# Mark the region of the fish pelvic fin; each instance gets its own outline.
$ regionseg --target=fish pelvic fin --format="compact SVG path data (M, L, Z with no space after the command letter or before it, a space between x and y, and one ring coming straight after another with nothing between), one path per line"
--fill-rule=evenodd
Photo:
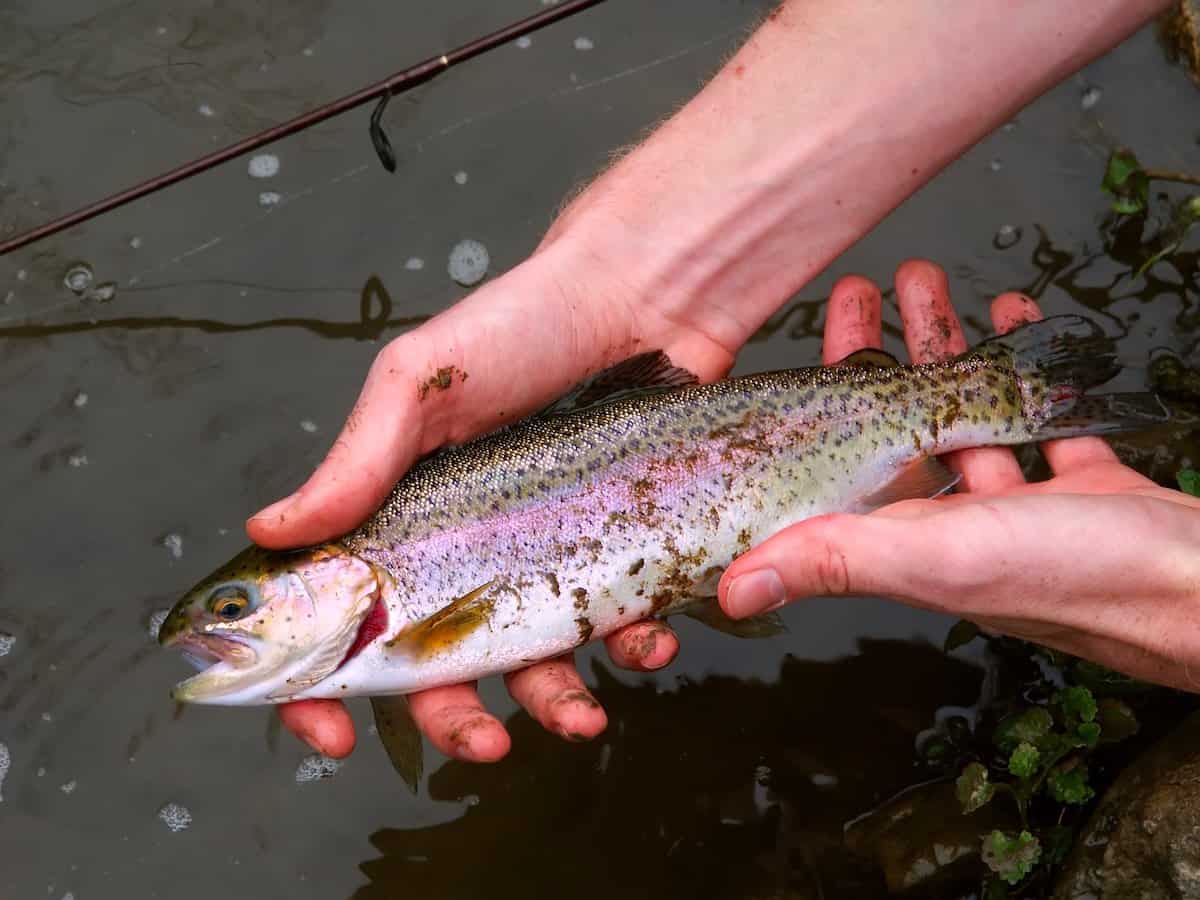
M454 645L488 622L494 609L495 600L486 596L495 581L490 581L456 599L431 615L404 628L384 645L390 649L404 650L418 657L425 657Z
M1111 380L1120 370L1114 341L1093 321L1077 315L1063 315L1028 323L1006 334L985 341L959 358L984 357L999 369L1011 371L1020 390L1022 405L1034 439L1041 440L1141 430L1168 422L1171 415L1154 394L1145 392L1086 395L1089 390Z
M370 698L376 729L381 742L394 768L411 791L416 795L423 772L423 743L421 735L409 708L407 697L400 695L374 696Z
M882 487L862 498L853 511L862 514L902 500L935 498L952 490L962 477L953 472L937 459L933 457L922 457L899 470L893 479Z
M735 620L727 616L715 600L699 600L698 602L682 611L684 615L721 633L744 639L762 639L776 636L786 633L788 629L780 616L776 613L768 613L748 618Z

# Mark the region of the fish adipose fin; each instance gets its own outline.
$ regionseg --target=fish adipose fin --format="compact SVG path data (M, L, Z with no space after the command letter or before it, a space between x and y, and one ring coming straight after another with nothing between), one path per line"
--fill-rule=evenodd
M674 365L666 354L658 349L637 355L602 371L581 383L557 401L542 411L539 415L558 415L577 412L581 410L627 397L657 392L699 383L699 379L694 373Z
M452 646L488 622L496 602L485 595L494 582L489 581L448 604L430 616L408 626L385 643L387 647L404 649L420 657L431 655L439 650Z
M1120 370L1114 341L1094 322L1081 316L1064 315L1033 322L983 342L959 359L982 356L1003 367L1011 368L1021 387L1023 400L1035 422L1034 436L1040 440L1131 431L1160 425L1170 420L1170 414L1154 394L1145 392L1100 394L1085 397L1085 392L1112 379Z
M413 793L417 792L423 772L423 743L421 735L409 708L407 698L401 695L371 696L371 703L377 732L392 765Z
M951 491L961 478L934 457L923 457L901 469L893 480L862 499L853 512L865 513L902 500L934 498Z

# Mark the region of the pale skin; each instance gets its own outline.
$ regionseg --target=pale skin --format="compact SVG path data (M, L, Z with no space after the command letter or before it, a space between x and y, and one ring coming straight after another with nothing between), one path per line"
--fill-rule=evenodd
M778 307L941 168L1047 88L1106 51L1166 6L1165 0L1022 0L1005 5L918 0L910 3L786 0L691 102L572 201L528 260L381 351L342 433L317 471L296 493L252 517L246 530L262 546L283 548L313 544L343 534L366 518L415 459L442 444L461 442L536 410L588 375L642 350L659 349L706 381L727 374L740 347ZM511 746L503 725L485 710L473 685L458 685L412 695L413 717L435 746L458 759L484 762L501 758ZM510 694L548 729L573 740L601 733L607 719L567 657L507 675ZM354 731L344 706L329 700L281 706L284 724L325 754L344 756L354 748ZM605 640L613 661L629 669L656 670L673 659L679 644L665 624L647 622L631 626ZM1019 634L1021 628L1075 629L1085 613L1048 626L1033 615L1028 595L1006 596L998 575L991 606L960 610ZM729 595L731 579L758 559L776 569L787 589L812 583L785 558L794 541L785 533L744 558L722 581L722 602L733 611L743 591ZM1091 501L1131 486L1114 471L1072 468L1067 486ZM985 451L963 473L972 492L1013 475L1011 456ZM953 577L978 579L1015 559L980 541L970 564ZM952 611L954 599L926 584L889 594L908 602ZM470 376L445 390L421 391L432 374L450 365ZM1040 573L1053 572L1044 514L1038 512ZM905 505L896 514L914 517L935 544L936 516ZM1155 644L1164 673L1189 657ZM1023 488L1005 502L1044 502L1040 489ZM830 340L852 343L838 322L835 290ZM1144 624L1157 614L1146 608L1138 621ZM1145 526L1162 524L1147 512ZM875 335L849 326L862 339Z

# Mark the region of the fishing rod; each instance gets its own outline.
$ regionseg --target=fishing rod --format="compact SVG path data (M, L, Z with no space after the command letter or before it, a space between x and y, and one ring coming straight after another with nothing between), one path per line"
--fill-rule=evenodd
M427 81L450 68L517 38L584 11L605 0L565 0L556 5L442 54L435 56L325 105L107 197L0 242L0 256L57 233L208 170L234 158L311 127L372 100L380 100L371 117L369 134L380 161L390 173L396 170L396 157L382 125L382 116L391 97Z

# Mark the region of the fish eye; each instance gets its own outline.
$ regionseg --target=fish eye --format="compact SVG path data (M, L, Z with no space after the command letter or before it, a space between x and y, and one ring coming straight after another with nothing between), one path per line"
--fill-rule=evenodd
M223 621L233 621L241 617L250 608L250 600L243 588L230 586L217 589L210 597L208 603L209 611Z

